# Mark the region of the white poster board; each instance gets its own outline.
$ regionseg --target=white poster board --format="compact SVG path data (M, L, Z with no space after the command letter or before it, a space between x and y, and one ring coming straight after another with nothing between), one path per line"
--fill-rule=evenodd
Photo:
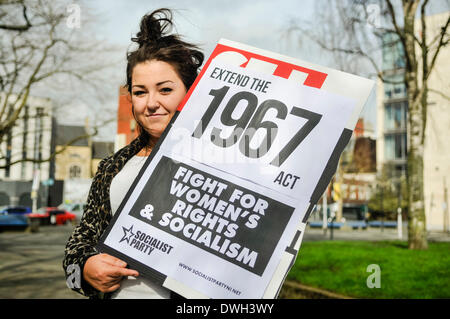
M334 174L340 154L349 140L361 110L373 86L373 81L226 40L221 40L188 93L179 110L145 164L101 240L98 248L124 259L133 268L187 298L275 298L286 275L293 263L299 249L307 218Z

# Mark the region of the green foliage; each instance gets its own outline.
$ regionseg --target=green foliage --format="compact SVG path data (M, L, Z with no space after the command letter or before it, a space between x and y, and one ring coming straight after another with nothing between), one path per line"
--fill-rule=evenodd
M326 242L306 242L302 244L298 257L287 278L289 280L295 280L303 284L358 298L450 298L450 287L447 282L450 277L450 243L430 243L427 251L409 250L406 242L396 241L369 242L357 241L328 241ZM372 264L380 265L381 273L381 288L368 288L366 283L367 279L372 273L367 271L367 267Z
M372 194L368 204L369 211L373 219L377 217L383 217L389 219L396 219L397 213L397 209L400 205L403 213L406 213L408 209L408 197L406 180L405 176L397 176L390 166L386 165L377 176L376 181L376 187Z

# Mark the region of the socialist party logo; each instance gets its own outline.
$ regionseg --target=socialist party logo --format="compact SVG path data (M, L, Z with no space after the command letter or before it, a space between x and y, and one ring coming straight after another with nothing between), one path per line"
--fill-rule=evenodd
M120 243L124 242L131 247L145 254L149 255L156 250L168 254L170 253L173 247L167 243L161 240L143 232L139 230L135 231L133 229L134 225L132 225L128 228L122 226L123 231L123 235L119 242Z

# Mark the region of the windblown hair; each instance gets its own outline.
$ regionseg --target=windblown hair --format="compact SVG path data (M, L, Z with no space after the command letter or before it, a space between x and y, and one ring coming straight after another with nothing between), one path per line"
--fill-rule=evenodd
M143 16L140 25L140 31L130 39L138 44L138 49L127 53L127 57L126 84L129 93L131 94L132 82L132 73L134 68L137 64L152 60L162 61L171 65L175 70L187 89L189 89L198 75L198 71L204 60L204 56L197 46L183 41L178 34L170 34L173 26L172 17L172 13L169 9L163 8ZM152 143L149 133L144 129L140 123L136 119L139 134L147 144ZM134 106L132 110L135 120L134 112Z
M196 45L188 43L182 40L178 34L170 34L173 26L172 17L172 12L168 9L162 8L144 16L141 21L140 26L140 31L130 39L138 44L138 48L134 51L127 53L127 80L126 87L131 94L132 79L131 78L134 67L140 63L151 60L156 60L168 63L173 66L188 90L197 76L199 67L202 65L204 58L203 54Z

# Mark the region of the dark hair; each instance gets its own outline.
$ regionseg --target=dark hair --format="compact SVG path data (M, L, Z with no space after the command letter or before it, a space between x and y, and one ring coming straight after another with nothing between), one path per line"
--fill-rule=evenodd
M163 61L172 65L188 90L197 76L199 67L203 64L204 55L196 45L182 41L179 35L175 34L168 34L171 30L173 25L172 20L172 12L168 9L162 8L145 15L142 19L140 25L140 31L131 40L140 46L134 51L127 53L127 88L130 93L132 84L131 80L132 72L135 66L140 63L151 60Z
M140 25L140 31L130 39L138 44L138 49L127 53L127 68L126 72L127 80L126 86L130 94L132 86L132 73L134 68L137 64L152 60L162 61L170 64L175 70L187 89L192 85L197 76L197 72L203 62L204 56L197 46L181 40L180 36L176 34L169 34L173 26L172 19L172 12L168 9L162 8L145 15L142 19ZM138 125L138 132L142 140L146 145L153 143L149 134L136 119L133 108L132 112Z

